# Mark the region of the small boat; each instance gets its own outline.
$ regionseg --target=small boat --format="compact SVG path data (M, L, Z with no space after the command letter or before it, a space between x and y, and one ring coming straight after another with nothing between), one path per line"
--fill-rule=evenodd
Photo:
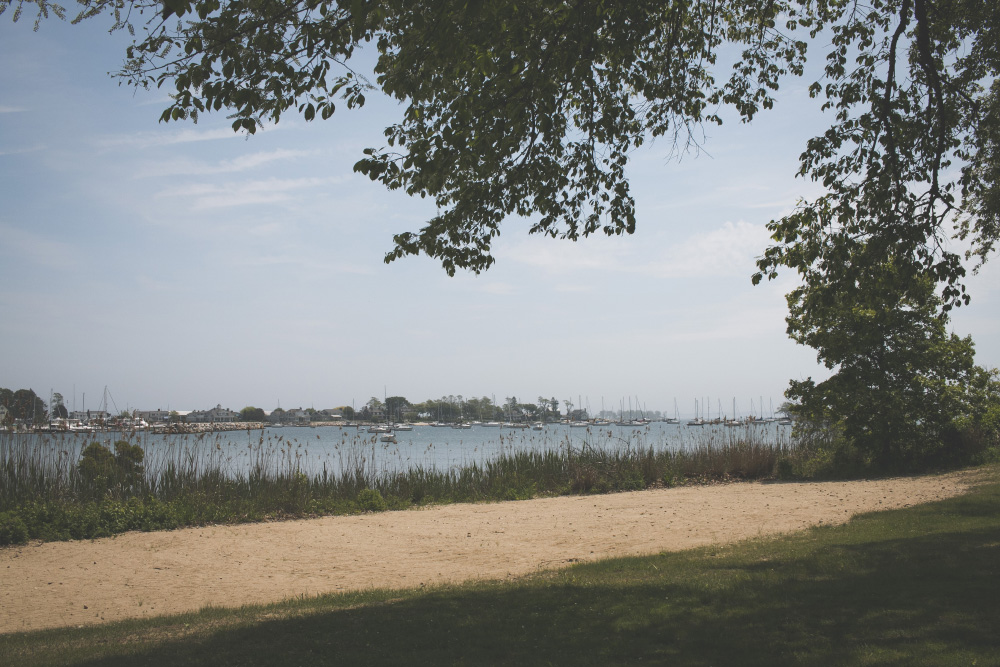
M89 425L84 424L79 421L74 422L70 422L68 425L68 430L73 433L93 433L97 430Z
M532 429L537 431L541 431L545 428L542 422L537 422L533 424Z
M398 431L412 431L414 427L410 424L404 424L398 423L393 425L393 430Z

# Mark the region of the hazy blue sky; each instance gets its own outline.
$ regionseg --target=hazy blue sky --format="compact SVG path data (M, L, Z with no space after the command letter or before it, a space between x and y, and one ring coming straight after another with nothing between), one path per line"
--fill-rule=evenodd
M577 243L529 237L525 220L510 219L495 247L496 265L485 274L448 277L435 261L421 256L383 265L393 233L416 229L435 213L431 203L388 191L351 171L365 146L382 146L382 128L397 117L396 104L374 98L362 111L339 111L331 121L307 123L293 116L249 139L233 134L223 113L203 117L199 123L158 124L166 93L121 87L106 74L119 66L127 38L109 34L101 21L78 27L51 20L33 34L31 18L12 25L9 14L0 18L0 318L0 386L62 392L69 407L96 407L106 385L120 408L204 409L211 406L330 407L389 393L418 401L450 394L532 400L541 395L612 408L632 396L652 410L692 412L698 396L748 412L751 398L779 403L789 378L824 377L812 350L795 345L784 335L785 294L795 284L793 275L753 288L754 260L768 244L765 222L789 211L799 197L817 194L815 185L793 178L805 140L825 127L801 80L783 87L779 108L750 124L707 128L706 152L675 160L669 142L654 142L635 154L630 173L637 202L637 233L627 238L594 237ZM954 316L954 330L977 340L980 364L1000 366L1000 271L996 261L969 282L974 304Z

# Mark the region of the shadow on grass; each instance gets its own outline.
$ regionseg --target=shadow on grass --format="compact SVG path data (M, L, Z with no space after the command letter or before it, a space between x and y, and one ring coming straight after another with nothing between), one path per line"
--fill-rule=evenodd
M997 524L996 498L979 497L860 518L845 528L819 529L793 539L789 549L775 560L766 541L715 553L665 555L583 566L518 585L495 584L474 589L444 590L397 602L258 623L246 628L222 630L203 639L165 642L153 649L98 664L425 664L606 664L666 663L687 665L831 663L850 664L928 664L995 660L1000 653L1000 528ZM948 531L948 524L985 520L991 525ZM939 528L930 534L906 536L932 519Z
M208 618L193 636L170 640L164 630L137 630L135 636L112 635L127 646L87 647L88 654L119 653L75 664L112 665L218 665L395 665L399 664L602 665L969 664L999 664L1000 643L1000 486L992 485L972 495L910 509L865 515L841 527L819 528L779 540L761 540L729 547L587 564L522 581L442 589L353 608L333 608L344 603L335 598L316 601L316 611L283 604L261 612L247 622L220 614L217 628Z

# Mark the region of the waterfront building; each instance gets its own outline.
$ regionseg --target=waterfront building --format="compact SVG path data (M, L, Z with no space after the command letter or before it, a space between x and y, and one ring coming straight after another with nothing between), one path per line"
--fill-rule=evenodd
M187 416L186 423L229 423L238 421L240 415L227 408L222 408L220 403L214 408L202 411L191 411Z

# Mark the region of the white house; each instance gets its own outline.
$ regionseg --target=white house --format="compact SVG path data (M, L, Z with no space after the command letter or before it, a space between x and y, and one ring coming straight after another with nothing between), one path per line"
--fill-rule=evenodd
M293 409L285 410L285 415L283 420L287 423L305 423L307 424L311 422L311 418L308 412L302 408L297 408Z
M239 417L238 413L234 412L227 408L222 408L220 403L214 408L203 411L193 411L187 415L187 423L229 423L237 421Z
M170 415L169 411L158 409L156 410L142 411L138 411L137 415L148 423L164 423L168 421Z

